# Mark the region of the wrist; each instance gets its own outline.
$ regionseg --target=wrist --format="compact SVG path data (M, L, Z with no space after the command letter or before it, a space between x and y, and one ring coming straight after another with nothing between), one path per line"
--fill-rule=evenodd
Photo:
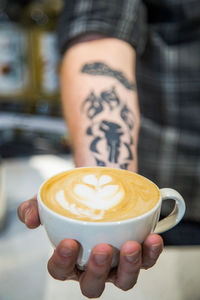
M92 167L101 166L113 168L126 169L129 171L136 172L137 174L138 168L137 152L135 148L133 151L133 159L130 161L129 161L127 165L125 165L123 160L119 161L119 162L114 164L108 161L108 159L106 156L102 156L100 157L98 162L97 160L88 149L89 148L80 147L76 147L73 154L74 162L74 164L76 168L83 167ZM105 164L101 164L97 163L102 160Z

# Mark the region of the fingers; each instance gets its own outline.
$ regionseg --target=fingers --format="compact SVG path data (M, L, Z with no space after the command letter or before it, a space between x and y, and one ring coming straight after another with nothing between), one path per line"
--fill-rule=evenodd
M61 241L54 252L48 263L48 270L51 276L57 280L76 279L76 274L74 273L73 272L75 268L75 264L77 259L79 250L79 246L77 242L73 240L68 239L64 239L66 240Z
M105 286L105 282L109 273L111 264L113 251L112 252L112 247L106 244L101 244L94 247L90 256L87 269L82 275L80 279L80 284L81 290L83 294L84 295L89 298L95 298L100 297L104 290Z
M121 250L120 255L120 260L114 284L119 288L125 291L129 290L130 289L136 284L139 273L141 267L142 255L141 245L138 243L134 241L128 241L128 242L124 244Z
M40 225L40 221L39 217L37 201L37 196L36 196L31 199L22 203L18 208L18 216L21 221L26 224L27 227L31 229L38 227Z
M155 234L150 234L146 239L143 244L143 247L142 268L147 269L153 266L156 262L164 247L162 238L159 235Z
M114 283L117 287L125 291L129 290L136 284L139 273L141 268L149 268L153 266L156 262L159 256L163 249L163 241L160 235L152 234L147 237L142 246L137 242L133 241L129 241L124 244L120 252L120 260L118 268L117 268L109 273L112 257L112 248L108 245L99 245L94 248L91 255L87 271L83 273L80 282L82 293L89 298L95 298L100 297L105 287L105 281L109 281Z

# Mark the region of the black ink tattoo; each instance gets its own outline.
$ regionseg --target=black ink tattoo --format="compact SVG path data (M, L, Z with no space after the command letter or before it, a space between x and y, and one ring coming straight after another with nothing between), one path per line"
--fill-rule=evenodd
M122 161L119 168L127 169L130 161L133 160L133 154L131 149L131 145L133 145L132 130L134 127L134 116L132 112L124 102L120 100L117 94L115 87L112 87L111 89L101 92L100 96L95 95L92 91L83 103L82 107L82 111L85 112L88 118L91 122L86 131L86 134L92 138L90 146L90 150L94 155L94 157L98 166L106 166L107 164L102 158L103 153L102 149L107 149L108 153L107 161L112 164L117 164ZM100 120L99 122L97 116L107 108L111 112L113 110L118 111L120 119L124 122L122 126L116 122L105 120ZM122 152L124 153L122 158Z
M128 143L124 143L125 147L126 146L128 153L128 157L125 159L130 160L134 159L133 158L133 155L131 149L130 150L130 145Z
M127 171L128 167L128 163L123 163L125 164L121 164L120 167L122 169L126 169Z
M104 76L108 76L116 79L124 86L128 89L131 90L136 90L136 88L135 84L129 81L122 72L112 69L107 65L105 63L99 62L93 62L95 63L91 63L85 64L81 70L82 73L84 73L96 76L99 75Z
M88 98L84 101L82 108L84 110L85 105L89 104L89 108L87 110L87 116L90 120L94 118L95 116L103 111L103 106L101 102L101 101L102 100L95 96L95 95L92 91Z
M92 137L93 133L92 128L90 125L87 129L86 133L88 134L86 135L91 135Z
M95 158L97 166L106 166L106 163L103 161L96 158Z
M87 107L86 112L87 112L87 116L91 121L97 115L101 113L103 111L103 107L105 104L108 105L109 109L112 110L120 105L120 101L117 95L114 87L113 87L109 90L107 90L102 92L100 97L98 97L93 93L95 92L91 92L87 99L83 102L82 109L84 112L85 108L86 107Z
M129 110L126 104L122 107L120 114L121 117L126 124L130 130L132 130L134 126L133 119L133 114L130 109Z
M115 123L106 121L107 120L103 120L100 125L99 128L104 133L107 144L108 152L109 150L109 155L108 159L109 161L114 163L118 163L119 153L120 144L121 144L120 138L123 134L122 129L121 131L121 126Z
M90 146L90 150L93 152L99 153L98 149L97 148L97 144L103 139L100 137L95 137L92 142Z
M104 100L108 105L110 109L111 110L112 110L118 106L120 105L120 101L117 95L114 86L111 90L105 91L101 93L101 97L103 101Z

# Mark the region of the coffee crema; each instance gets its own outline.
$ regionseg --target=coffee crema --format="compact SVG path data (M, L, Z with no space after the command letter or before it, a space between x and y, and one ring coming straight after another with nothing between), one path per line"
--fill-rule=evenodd
M144 214L153 208L158 202L160 198L160 191L154 183L139 175L128 171L103 167L90 167L86 168L78 168L67 171L54 176L45 182L41 189L40 195L43 202L49 209L63 216L78 220L97 222L110 222L124 220L136 217Z

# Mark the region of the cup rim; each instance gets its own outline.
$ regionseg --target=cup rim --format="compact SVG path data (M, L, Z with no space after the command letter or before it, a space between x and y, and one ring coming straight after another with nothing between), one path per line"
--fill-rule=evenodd
M158 209L160 205L162 200L160 190L158 186L152 181L144 176L132 171L122 169L116 169L125 172L127 172L132 173L140 177L142 177L151 182L157 189L159 193L159 199L155 206L150 210L143 214L136 217L126 219L117 221L98 221L100 222L92 221L88 221L80 220L64 216L58 213L47 207L44 203L41 198L41 190L44 184L53 177L71 170L73 170L95 168L108 168L113 170L117 170L114 168L98 166L91 167L93 166L90 167L83 167L73 168L65 171L59 172L50 177L43 182L40 186L37 196L37 201L47 212L56 217L60 219L65 220L72 223L81 224L87 226L85 225L99 226L97 227L104 226L112 226L118 224L125 224L133 222L144 218L151 214Z

